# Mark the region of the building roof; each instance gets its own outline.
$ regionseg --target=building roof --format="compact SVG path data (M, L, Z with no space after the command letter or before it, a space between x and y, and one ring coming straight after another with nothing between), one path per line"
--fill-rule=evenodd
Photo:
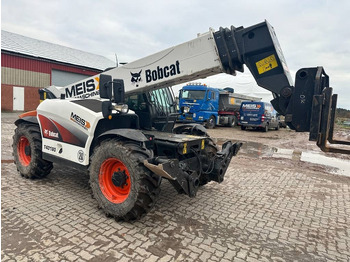
M68 64L80 66L93 69L105 70L106 68L115 66L115 62L112 61L103 56L94 54L48 42L31 38L17 34L2 30L1 31L1 48L2 50L21 54L38 58L46 59Z

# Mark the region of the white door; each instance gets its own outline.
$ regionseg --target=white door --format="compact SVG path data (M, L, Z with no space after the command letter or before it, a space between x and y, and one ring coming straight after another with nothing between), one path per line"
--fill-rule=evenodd
M13 110L16 111L24 111L24 88L22 87L13 87Z

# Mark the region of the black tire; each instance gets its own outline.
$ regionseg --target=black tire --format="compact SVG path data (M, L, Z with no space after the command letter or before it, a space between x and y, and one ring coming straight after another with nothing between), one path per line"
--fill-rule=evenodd
M19 124L15 131L13 138L13 150L14 162L19 172L23 177L33 179L38 179L46 177L50 172L53 167L52 163L43 159L42 158L42 141L39 126L34 124L24 122Z
M201 176L199 178L199 186L203 186L207 184L207 183L211 181L210 176L211 175L209 175L214 167L214 165L213 161L215 160L218 149L217 147L211 139L210 139L208 144L203 151L202 159L202 163L207 163L206 170L202 170Z
M246 126L241 125L241 130L246 130Z
M95 148L93 155L91 159L91 164L89 169L90 177L90 184L94 198L97 200L99 207L103 209L107 216L111 216L119 220L129 221L139 219L152 209L160 193L160 184L161 178L153 173L143 165L143 161L148 158L153 156L153 152L148 150L143 149L137 144L130 142L120 141L116 139L107 139ZM116 185L116 179L115 174L122 172L127 178L120 184ZM111 179L114 178L114 183Z
M211 129L215 128L216 123L215 122L215 117L212 115L207 121L205 125L205 126L207 129Z
M228 123L224 126L231 127L233 122L232 116L228 116Z
M233 127L237 126L238 122L238 120L237 116L234 115L233 117L233 121L231 127Z
M226 126L231 127L235 127L237 124L237 117L233 115L234 116L229 116L228 119L228 124L227 122Z
M280 128L280 124L278 123L275 129L277 132Z
M263 129L264 132L268 132L269 130L269 124L266 124L266 125Z

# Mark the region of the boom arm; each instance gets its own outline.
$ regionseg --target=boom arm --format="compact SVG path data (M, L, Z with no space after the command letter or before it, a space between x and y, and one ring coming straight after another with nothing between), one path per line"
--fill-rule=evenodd
M125 90L127 94L144 92L151 89L183 83L198 78L203 78L223 72L234 75L239 71L244 72L243 64L247 65L259 85L269 90L278 96L282 88L292 86L293 84L284 58L273 29L266 21L248 28L221 28L216 33L212 30L199 36L192 40L130 63L120 67L115 68L103 73L111 75L114 78L123 79L125 84ZM75 97L90 97L98 94L94 88L93 83L97 87L99 74L97 75L65 87L59 88L59 92L64 94L66 98ZM256 67L255 63L259 63Z
M238 71L244 72L244 63L253 75L258 85L272 92L274 97L271 102L276 110L281 114L285 115L287 124L296 131L310 132L310 140L314 140L325 151L348 153L350 152L326 147L327 140L332 143L336 140L332 139L334 116L336 104L336 95L332 95L332 90L329 86L329 79L322 67L301 69L297 72L295 87L273 28L267 21L247 28L240 27L222 28L215 32L211 30L192 40L130 63L120 67L115 68L103 73L110 75L114 78L124 80L126 94L142 93L149 90L183 83L194 79L203 78L223 72L233 75ZM62 93L66 98L75 97L87 98L99 95L99 74L68 86L60 88L50 87L53 94Z

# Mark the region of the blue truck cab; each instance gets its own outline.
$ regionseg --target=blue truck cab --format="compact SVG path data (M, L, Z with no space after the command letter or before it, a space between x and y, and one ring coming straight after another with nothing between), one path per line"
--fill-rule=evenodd
M279 119L276 111L270 103L262 102L242 102L240 110L240 118L239 122L243 131L247 128L261 129L266 132L271 128L278 130L280 126Z
M213 88L203 85L190 84L185 86L180 90L179 99L179 108L185 107L189 108L189 112L180 116L179 119L181 121L188 122L192 122L207 123L214 126L217 124L219 107L219 89Z

